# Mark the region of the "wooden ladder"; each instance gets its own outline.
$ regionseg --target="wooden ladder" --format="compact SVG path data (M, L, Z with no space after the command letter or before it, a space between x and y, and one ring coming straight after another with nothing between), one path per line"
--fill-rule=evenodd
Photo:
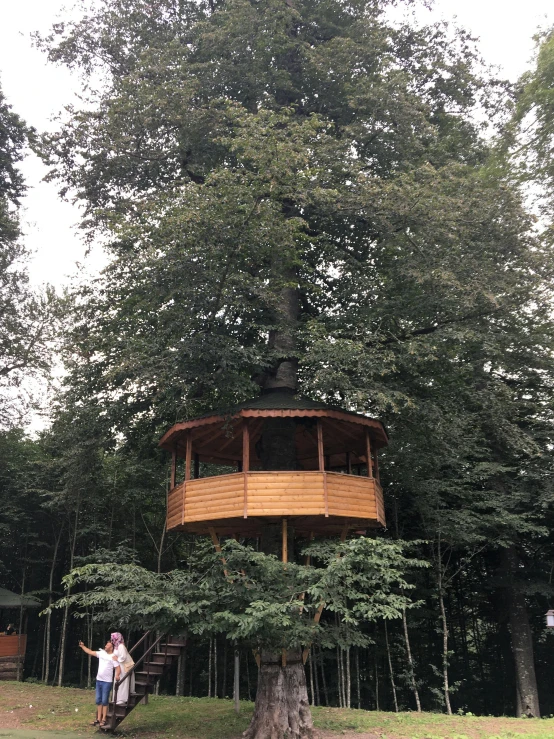
M113 699L109 704L107 715L107 723L103 731L114 731L119 725L140 702L147 703L149 694L153 693L157 681L167 672L182 653L186 645L186 637L165 634L156 638L152 632L146 632L130 651L131 655L142 643L144 650L142 656L137 659L134 665L121 681L116 681L113 693ZM135 684L135 692L130 692L128 699L125 703L117 703L117 694L123 681L130 680L134 674Z

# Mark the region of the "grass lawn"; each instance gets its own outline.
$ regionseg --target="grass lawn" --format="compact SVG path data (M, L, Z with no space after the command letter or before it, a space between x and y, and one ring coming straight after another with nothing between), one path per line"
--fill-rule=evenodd
M449 717L439 714L393 713L317 708L313 712L315 724L322 739L332 739L344 736L356 739L480 739L554 739L554 719L534 720L507 718L460 716ZM47 687L38 684L3 682L0 686L0 739L53 739L53 735L40 732L68 732L60 735L60 739L86 738L99 735L89 724L94 712L94 692L76 689ZM122 738L141 739L238 739L248 723L253 707L252 703L242 702L240 716L235 716L232 701L202 698L180 698L160 696L150 698L149 705L138 707L123 723L118 733Z

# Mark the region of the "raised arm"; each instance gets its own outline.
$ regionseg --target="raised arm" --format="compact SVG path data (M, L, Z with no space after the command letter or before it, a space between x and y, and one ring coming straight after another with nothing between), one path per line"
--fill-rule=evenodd
M91 650L85 646L83 642L79 640L79 647L86 653L92 656L97 656L97 655L96 651Z

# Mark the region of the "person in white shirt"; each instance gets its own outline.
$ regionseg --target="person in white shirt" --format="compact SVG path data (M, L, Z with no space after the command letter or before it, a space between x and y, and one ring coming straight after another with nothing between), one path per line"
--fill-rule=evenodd
M104 649L100 649L95 651L86 647L82 641L79 641L80 648L86 653L99 659L98 671L96 682L96 701L97 711L96 718L92 723L92 725L106 726L106 720L109 698L112 687L115 669L116 679L119 679L121 670L118 663L113 660L113 645L111 641L107 642Z

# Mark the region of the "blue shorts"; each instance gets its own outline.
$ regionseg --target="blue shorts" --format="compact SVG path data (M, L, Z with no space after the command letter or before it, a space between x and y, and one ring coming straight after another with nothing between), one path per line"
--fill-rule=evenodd
M112 682L96 680L96 705L108 706L109 702L109 697L111 690L112 686Z

